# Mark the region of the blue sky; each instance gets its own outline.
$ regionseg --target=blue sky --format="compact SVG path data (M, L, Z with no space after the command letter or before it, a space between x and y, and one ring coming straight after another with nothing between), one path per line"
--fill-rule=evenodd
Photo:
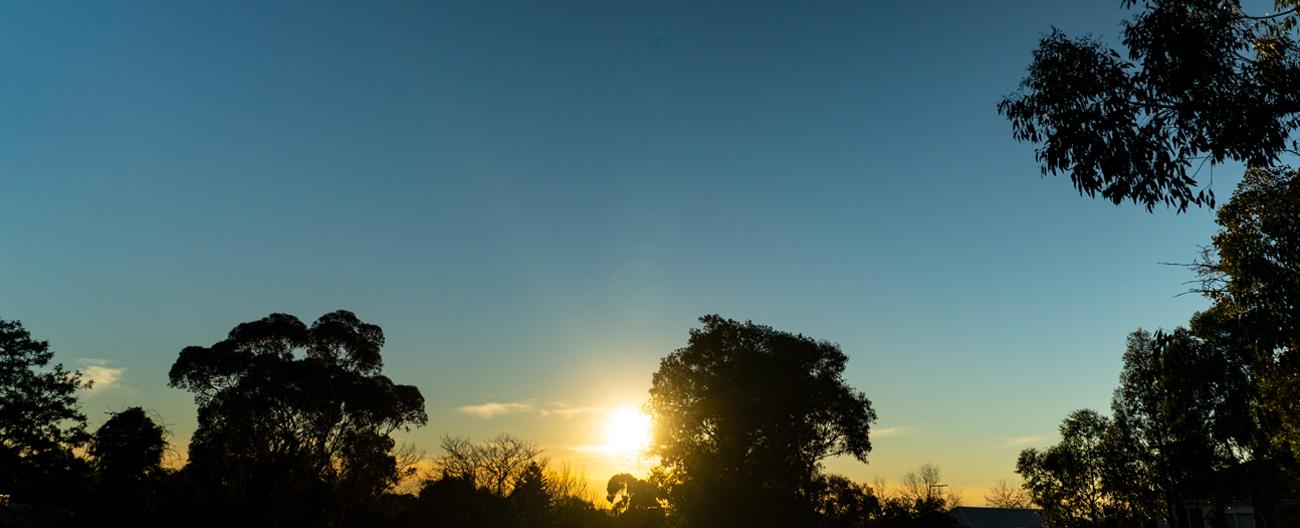
M1213 232L1212 211L1154 212L1079 198L1065 178L1040 178L1030 145L1016 144L994 104L1021 79L1037 37L1051 27L1113 39L1124 14L1117 3L1039 2L520 2L396 3L256 2L10 3L0 19L0 185L0 317L21 320L68 365L121 375L82 399L93 421L131 404L158 410L183 443L195 426L189 394L166 388L166 371L182 346L215 342L237 323L282 311L308 320L342 307L385 328L387 372L425 394L431 423L406 438L431 451L442 432L480 437L504 430L534 439L602 479L617 464L581 454L599 435L602 412L642 402L658 359L681 345L701 314L718 313L838 342L850 356L848 379L876 403L880 430L868 465L835 461L830 466L857 479L897 478L920 462L938 463L956 488L975 491L1011 474L1018 448L1051 442L1059 420L1076 407L1105 407L1117 378L1125 335L1135 328L1173 327L1205 304L1184 292L1189 272L1160 262L1189 262ZM1222 198L1230 194L1238 170L1221 166L1212 187ZM514 412L483 418L463 410L483 403L510 403Z

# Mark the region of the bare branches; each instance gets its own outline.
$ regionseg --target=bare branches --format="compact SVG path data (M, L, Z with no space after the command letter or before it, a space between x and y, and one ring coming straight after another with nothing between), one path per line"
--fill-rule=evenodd
M1032 503L1027 492L1019 484L1013 484L1005 479L999 479L984 497L985 503L987 507L1008 508L1028 508L1032 507Z
M542 456L543 450L533 443L506 434L502 434L490 440L480 443L474 443L463 437L443 436L440 446L445 453L434 460L435 468L441 472L443 478L458 478L472 481L476 487L485 488L499 496L507 495L519 481L527 467L533 463L543 468L550 462Z

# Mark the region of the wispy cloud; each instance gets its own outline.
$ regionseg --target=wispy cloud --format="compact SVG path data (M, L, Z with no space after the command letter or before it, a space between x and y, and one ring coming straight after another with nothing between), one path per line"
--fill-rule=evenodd
M901 436L909 433L913 430L909 427L903 426L894 426L890 427L874 428L870 433L873 438L887 438Z
M503 415L532 411L533 409L531 402L487 402L481 404L461 406L457 408L459 412L485 419Z
M1039 435L1029 435L1023 436L1009 438L1004 442L1003 447L1023 447L1038 443L1043 440L1043 436Z
M563 418L570 418L581 415L604 412L606 408L602 406L572 406L562 402L553 402L545 408L538 410L539 415L543 417L548 417L555 416Z
M485 419L514 414L531 414L545 418L553 417L566 418L571 418L582 415L604 412L607 408L600 406L576 406L561 402L553 402L543 405L538 405L532 399L528 400L505 402L488 402L463 406L456 408L457 412Z
M113 386L117 385L127 368L109 366L111 362L103 359L81 358L76 361L83 366L79 369L84 381L90 382L89 392L98 392Z

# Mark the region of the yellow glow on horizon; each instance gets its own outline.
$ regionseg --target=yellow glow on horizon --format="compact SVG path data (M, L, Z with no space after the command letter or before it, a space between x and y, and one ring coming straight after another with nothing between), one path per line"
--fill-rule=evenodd
M605 434L606 447L615 454L626 455L639 455L646 449L650 441L651 427L651 418L635 408L622 408L611 412L606 425Z

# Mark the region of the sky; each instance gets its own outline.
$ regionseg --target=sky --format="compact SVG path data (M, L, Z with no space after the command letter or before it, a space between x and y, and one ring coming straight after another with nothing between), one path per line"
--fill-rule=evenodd
M443 433L485 439L502 431L532 440L600 482L617 471L645 472L648 463L595 450L614 411L642 404L659 359L682 346L700 315L715 313L836 342L850 357L845 379L868 395L879 415L868 461L830 460L827 469L864 481L879 477L897 482L908 469L930 462L973 504L995 479L1011 478L1019 449L1052 444L1060 419L1076 408L1105 409L1118 378L1125 336L1135 328L1173 328L1207 303L1185 292L1190 271L1163 263L1191 262L1215 230L1212 210L1154 211L1080 198L1065 177L1040 177L1031 145L1015 143L995 106L1022 78L1036 40L1051 27L1113 40L1125 15L1118 2L1016 1L958 2L477 2L8 2L0 23L0 318L19 321L56 351L56 359L100 381L81 398L92 425L129 406L144 406L164 418L180 450L196 426L191 394L167 387L167 371L183 346L212 344L237 324L280 311L308 320L344 308L385 329L385 370L396 382L417 385L426 398L429 424L400 437L433 455ZM1240 170L1220 166L1210 186L1227 198Z

